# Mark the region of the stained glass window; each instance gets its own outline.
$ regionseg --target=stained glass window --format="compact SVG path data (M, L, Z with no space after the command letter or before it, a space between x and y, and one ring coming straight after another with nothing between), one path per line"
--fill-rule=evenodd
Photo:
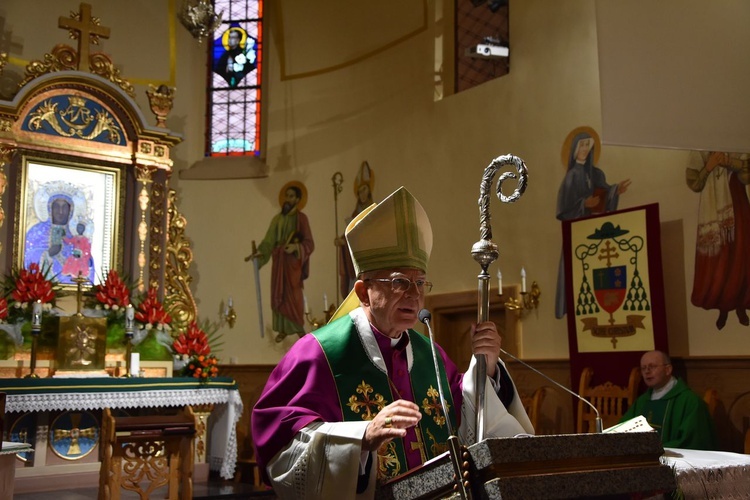
M207 156L245 155L260 155L261 76L262 72L263 0L214 0L215 11L222 14L222 23L215 31L209 57L209 85L207 143Z

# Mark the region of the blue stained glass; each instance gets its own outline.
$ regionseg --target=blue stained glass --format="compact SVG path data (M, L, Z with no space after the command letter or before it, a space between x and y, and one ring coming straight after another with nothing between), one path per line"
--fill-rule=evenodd
M262 50L262 16L263 0L214 0L215 11L223 13L222 24L215 30L213 42L209 50L209 105L207 125L207 155L248 154L260 155L260 110Z

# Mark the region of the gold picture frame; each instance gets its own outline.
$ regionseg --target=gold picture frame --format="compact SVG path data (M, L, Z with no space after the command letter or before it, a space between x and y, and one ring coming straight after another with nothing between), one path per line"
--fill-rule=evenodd
M17 241L13 262L17 270L36 262L43 268L49 268L62 287L75 288L74 278L80 272L94 284L99 283L109 269L117 269L120 236L122 231L121 214L121 172L119 168L26 156L22 162L19 183L16 228Z

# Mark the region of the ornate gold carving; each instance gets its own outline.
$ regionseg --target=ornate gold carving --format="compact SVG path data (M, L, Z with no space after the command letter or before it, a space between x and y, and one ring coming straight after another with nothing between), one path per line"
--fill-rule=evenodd
M362 395L361 399L355 394L350 397L347 406L355 413L359 413L363 409L362 420L372 420L378 412L386 406L387 402L381 394L375 393L371 399L370 395L374 390L372 386L363 381L357 386L356 393Z
M141 153L147 154L151 154L153 144L150 142L144 141L139 144L140 148L139 148Z
M4 118L0 118L0 132L7 132L11 131L14 122L13 119L2 117Z
M138 182L147 183L151 183L152 181L155 168L153 167L142 165L135 165L135 172L136 178ZM143 202L139 200L142 206ZM146 193L147 198L149 193ZM141 192L141 196L144 194ZM143 207L142 210L146 210ZM146 200L146 204L148 203Z
M96 116L92 116L91 111L87 106L88 101L82 97L68 96L69 104L65 110L58 111L56 103L46 100L30 115L29 128L33 130L40 130L46 122L55 132L64 137L76 137L86 140L94 139L104 133L108 134L109 141L115 145L121 141L121 132L112 114L103 110L97 112ZM88 134L84 131L95 121L94 126Z
M162 145L156 145L154 151L155 156L160 157L164 157L166 152L166 148Z
M190 243L185 235L186 219L178 210L176 206L176 192L171 188L168 193L168 226L165 290L169 299L169 312L178 327L184 327L197 318L197 307L189 286L192 279L189 273L189 267L193 259Z
M148 236L148 224L146 218L147 210L150 202L150 198L147 186L151 181L151 170L147 167L136 165L136 175L139 181L143 184L138 197L138 202L140 210L140 221L138 225L138 241L139 245L138 262L138 275L137 286L140 292L145 291L145 278L146 258L145 249Z
M166 119L173 106L173 104L175 89L162 84L158 88L151 84L149 84L150 89L146 91L148 97L151 110L155 115L157 120L156 127L166 127Z
M8 54L4 52L0 52L0 75L2 75L4 68L6 65L8 61Z
M78 55L74 48L63 44L59 44L54 47L51 52L44 55L43 61L32 61L26 67L25 76L18 86L19 89L23 87L30 81L42 75L53 72L68 70L76 70L78 63Z
M149 250L149 288L153 288L160 289L161 278L163 277L163 255L165 240L164 230L165 224L165 204L166 200L165 187L161 182L154 182L152 186L151 199Z
M132 98L135 98L135 91L133 85L122 77L119 69L117 69L111 59L105 54L98 52L90 55L89 63L90 71L95 74L99 75L117 85Z
M5 172L5 166L10 163L12 158L16 151L16 149L12 147L0 146L0 227L2 227L5 217L5 204L4 195L7 185L7 176ZM3 246L0 242L0 252L2 252Z

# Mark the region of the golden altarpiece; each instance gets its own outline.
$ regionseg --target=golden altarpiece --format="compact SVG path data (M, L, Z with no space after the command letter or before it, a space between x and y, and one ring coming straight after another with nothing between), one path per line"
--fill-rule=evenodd
M169 186L173 164L171 150L182 138L165 127L166 118L171 108L175 90L162 85L147 91L151 110L156 116L155 125L150 124L136 103L134 86L122 77L110 58L104 53L90 51L89 42L109 35L109 29L100 25L87 4L81 4L80 12L68 18L60 17L60 27L70 30L71 38L78 38L78 49L61 43L26 67L25 77L12 101L0 101L0 270L6 277L33 262L46 262L63 288L75 288L71 253L82 252L89 260L83 273L89 282L95 282L114 269L134 282L139 290L157 289L160 297L168 296L169 312L179 325L187 324L197 316L196 306L189 288L192 253L184 233L185 221L175 206L175 193ZM64 218L55 222L54 204L59 197L67 201ZM63 225L67 234L55 235L54 225Z
M100 38L109 38L109 30L91 15L91 6L82 2L79 12L59 18L60 38L69 32L77 47L61 44L27 65L24 77L11 101L0 101L0 272L7 278L34 263L45 262L68 297L79 295L77 306L80 313L80 280L98 284L113 269L129 279L140 293L155 288L178 328L197 318L196 305L189 289L192 253L184 232L186 221L177 209L175 193L169 185L173 167L172 150L182 138L165 127L175 91L163 85L146 91L155 123L150 121L135 102L135 91L106 54L92 50ZM92 474L98 467L95 438L100 430L101 402L87 407L93 411L66 411L65 407L49 411L35 411L29 401L41 397L39 393L12 396L38 358L36 374L51 386L60 385L60 376L53 378L56 368L81 365L81 377L64 379L67 392L86 393L90 388L67 390L71 385L86 385L86 367L102 368L99 380L128 381L127 388L97 387L91 401L117 400L119 391L129 391L130 402L120 408L153 408L167 405L151 393L142 396L139 391L152 390L159 380L166 394L176 395L171 401L199 406L198 437L196 441L196 463L215 462L206 442L208 417L214 404L228 403L221 413L231 415L222 433L232 437L242 406L234 380L212 381L195 391L182 391L172 376L171 362L151 365L141 362L147 379L118 377L124 373L124 348L108 350L106 365L96 366L102 358L91 341L86 352L79 350L73 363L56 359L68 352L53 345L42 346L33 358L24 346L0 357L0 392L7 391L13 418L6 419L6 439L17 423L27 418L23 432L36 433L34 454L19 454L25 478L34 479L32 470L63 466L69 475L71 464L88 465L77 472ZM223 456L220 475L231 477L234 467L233 456ZM63 314L76 313L76 301L71 299ZM8 54L0 54L0 74L5 68ZM228 438L228 448L236 453L236 440ZM147 398L141 407L131 401L139 397ZM16 468L16 490L21 470ZM54 471L38 472L49 477ZM58 438L65 443L53 447Z

